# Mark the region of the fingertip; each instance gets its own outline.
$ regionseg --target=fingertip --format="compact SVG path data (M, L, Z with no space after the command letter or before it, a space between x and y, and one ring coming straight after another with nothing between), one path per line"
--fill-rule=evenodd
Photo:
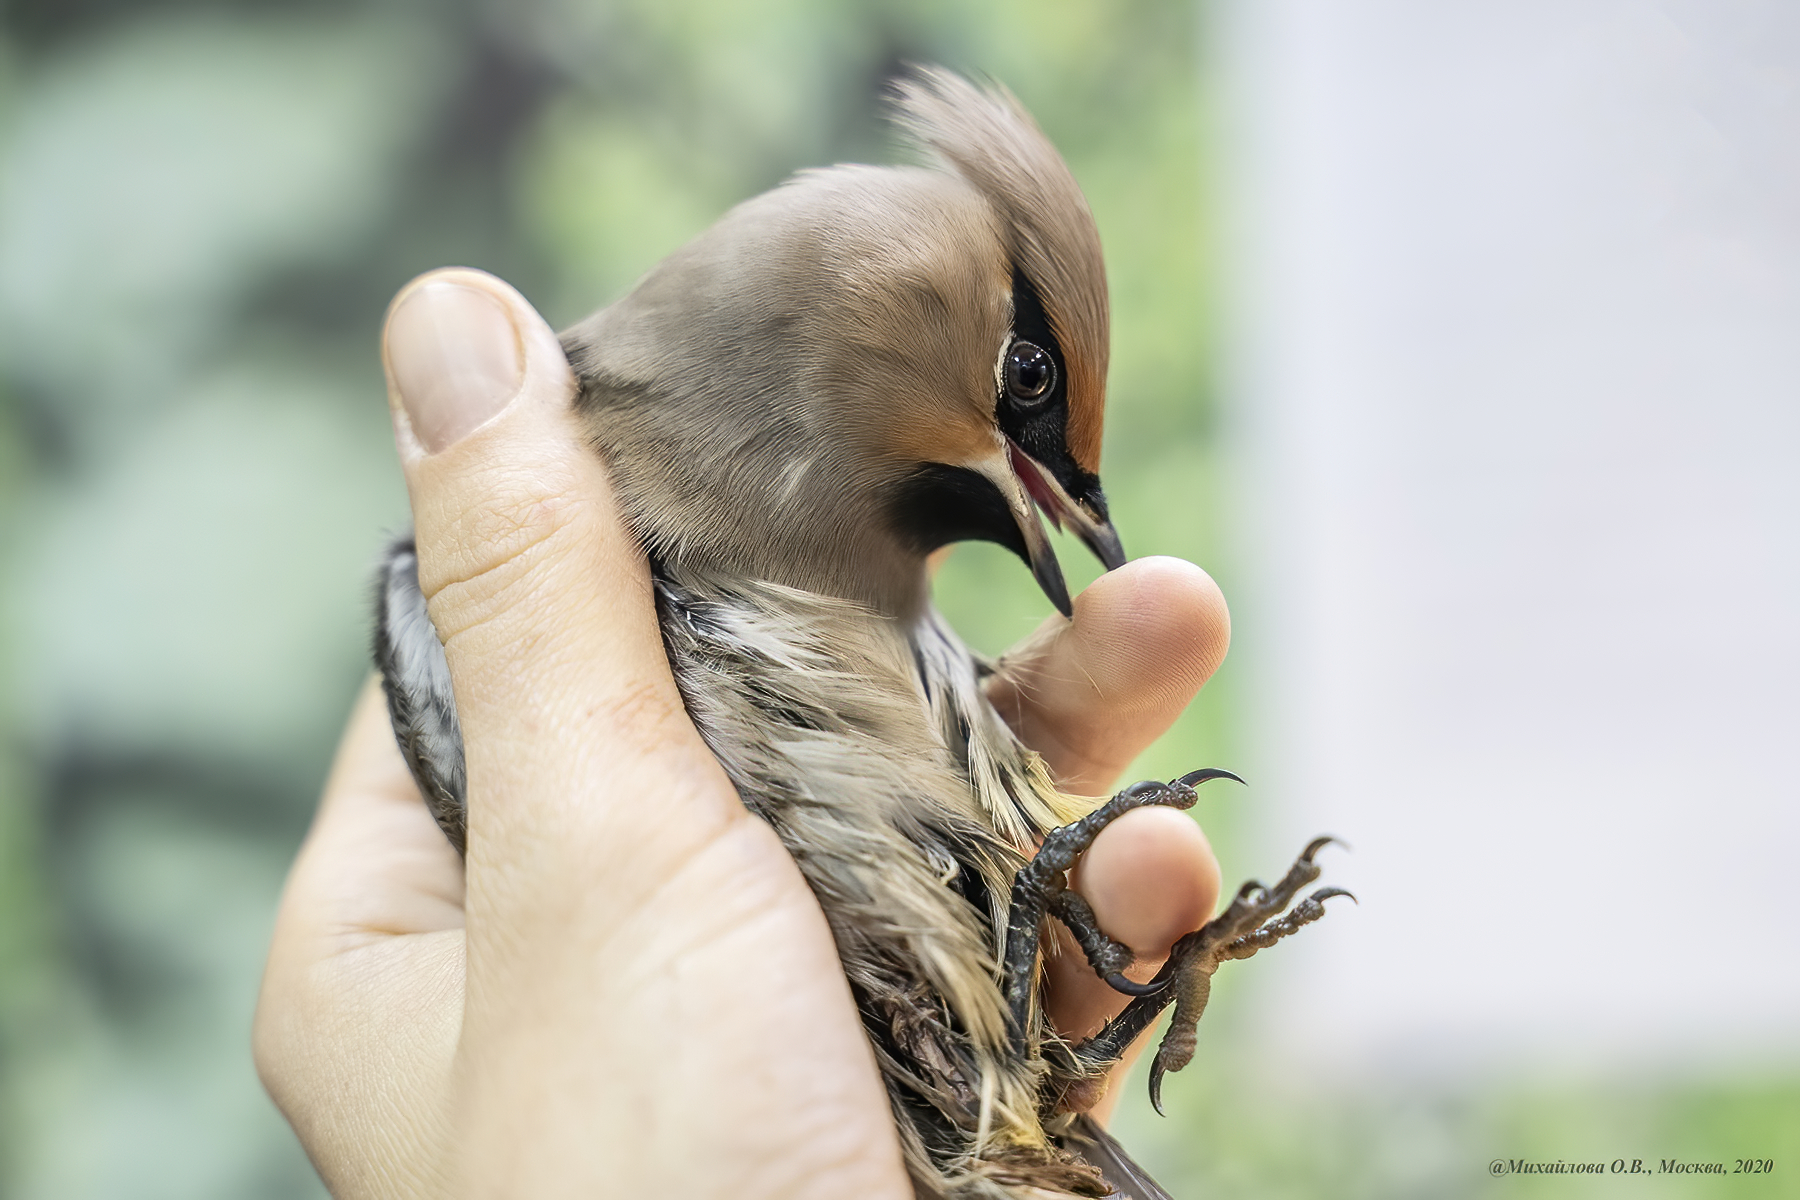
M1229 647L1231 626L1228 606L1218 585L1203 568L1174 557L1152 556L1133 561L1100 577L1076 598L1071 651L1079 655L1099 691L1142 706L1174 704L1179 711L1220 666Z
M1220 895L1222 877L1218 861L1201 827L1183 811L1152 805L1129 812L1102 831L1074 869L1071 882L1093 908L1100 926L1144 960L1162 960L1176 940L1199 927L1210 917Z
M403 284L390 302L384 318L382 336L385 359L394 317L421 288L441 285L459 287L486 294L504 310L517 331L521 356L528 359L546 356L555 361L547 365L559 366L562 374L569 374L568 364L555 333L529 300L506 280L478 268L451 266L426 271Z
M1062 787L1080 794L1105 792L1125 766L1174 722L1223 660L1230 641L1230 614L1218 585L1200 567L1174 558L1152 557L1133 561L1101 577L1075 598L1073 622L1052 621L1004 658L989 685L989 695L1016 732L1046 758Z
M455 266L423 273L402 287L391 302L384 321L381 346L397 443L406 464L449 448L524 398L566 397L573 385L572 374L552 329L516 289L489 273Z

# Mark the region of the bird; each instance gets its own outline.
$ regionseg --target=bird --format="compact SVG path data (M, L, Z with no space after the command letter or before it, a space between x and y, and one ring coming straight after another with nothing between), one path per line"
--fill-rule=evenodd
M1073 606L1043 521L1074 533L1109 571L1127 561L1098 477L1111 320L1100 237L1088 204L1062 157L1010 91L938 68L914 67L891 84L892 115L917 162L808 169L738 206L647 273L627 295L559 335L578 382L575 412L651 565L660 630L687 711L749 809L770 824L796 860L825 913L883 1078L915 1193L945 1200L1117 1195L1153 1200L1167 1195L1086 1112L1121 1053L1171 1005L1175 1015L1150 1071L1155 1103L1165 1074L1188 1063L1213 972L1319 919L1332 887L1295 900L1320 873L1317 838L1274 886L1246 883L1223 913L1181 940L1153 981L1130 982L1131 951L1103 931L1064 874L1102 828L1136 806L1192 806L1199 784L1236 775L1215 768L1131 786L1103 803L1062 793L983 693L995 665L970 651L930 604L929 556L956 541L989 540L1014 551L1064 618ZM401 751L445 835L464 850L466 778L449 671L419 588L413 543L404 535L387 550L376 579L375 655ZM1078 1045L1057 1035L1042 1010L1040 941L1049 917L1069 927L1097 974L1134 999L1100 1033Z

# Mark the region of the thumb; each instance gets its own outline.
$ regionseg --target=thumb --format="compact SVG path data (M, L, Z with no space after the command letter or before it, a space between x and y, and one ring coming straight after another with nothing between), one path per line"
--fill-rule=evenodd
M803 1168L771 1155L770 1114L822 1131L832 1162L899 1172L897 1145L883 1159L861 1151L892 1135L878 1081L822 912L770 826L751 818L685 713L661 645L647 564L618 517L604 465L582 436L571 373L552 331L514 290L482 273L456 269L422 276L394 301L383 342L398 442L413 508L421 586L448 659L465 743L468 812L465 999L458 1047L452 1175L477 1195L742 1194L746 1175L764 1182L755 1194L815 1194L818 1181L785 1186ZM754 1119L694 1122L693 1096ZM774 1069L764 1051L784 1048Z
M414 514L420 584L449 662L465 744L469 805L469 914L473 938L484 895L499 887L515 902L532 895L554 910L574 894L591 895L596 877L622 889L655 885L660 845L678 857L692 835L742 814L723 776L686 717L660 644L647 565L619 518L603 464L584 439L574 407L575 381L554 333L515 289L480 271L453 269L426 274L403 289L390 307L383 347L397 441ZM662 811L655 823L631 797L657 794Z

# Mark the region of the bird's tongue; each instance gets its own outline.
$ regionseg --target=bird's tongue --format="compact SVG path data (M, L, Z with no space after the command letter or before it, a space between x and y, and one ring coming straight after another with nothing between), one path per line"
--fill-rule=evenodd
M1036 506L1048 519L1053 527L1059 532L1063 531L1062 502L1056 491L1046 479L1042 470L1033 460L1009 439L1007 445L1009 464L1024 486L1028 494Z

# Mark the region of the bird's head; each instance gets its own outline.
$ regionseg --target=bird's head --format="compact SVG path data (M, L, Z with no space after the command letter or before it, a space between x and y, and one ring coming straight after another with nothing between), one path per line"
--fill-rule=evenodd
M945 71L920 71L895 86L896 120L931 160L926 167L840 167L808 172L742 205L647 275L629 296L565 333L563 342L582 382L581 410L613 473L633 526L652 553L846 597L898 616L916 611L926 596L924 557L955 540L992 540L1018 552L1056 607L1069 614L1069 593L1042 522L1071 528L1111 570L1125 561L1098 479L1109 336L1107 291L1098 234L1084 198L1055 149L1010 94L980 89Z

